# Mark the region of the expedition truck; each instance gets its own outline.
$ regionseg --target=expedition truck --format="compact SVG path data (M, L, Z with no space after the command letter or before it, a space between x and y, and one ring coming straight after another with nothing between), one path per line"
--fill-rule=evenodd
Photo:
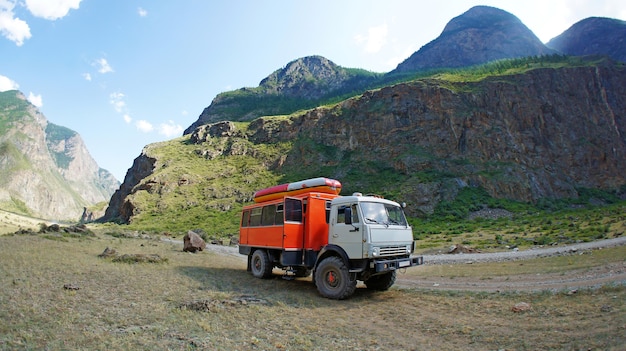
M255 203L244 207L241 215L239 253L248 256L247 270L259 279L271 277L274 266L283 269L288 277L306 277L312 274L313 282L322 296L333 299L346 299L354 293L358 280L363 281L368 289L384 291L394 285L397 270L422 264L424 258L413 256L414 244L412 229L408 224L402 208L398 203L375 196L364 196L359 193L348 196L340 196L341 183L336 180L325 178L315 178L294 183L284 184L258 191L254 197Z

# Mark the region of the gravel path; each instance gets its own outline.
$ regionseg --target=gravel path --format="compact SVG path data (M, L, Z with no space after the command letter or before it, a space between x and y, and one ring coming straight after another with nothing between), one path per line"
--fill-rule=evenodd
M580 288L596 287L608 284L626 285L626 261L618 263L612 263L583 270L568 272L566 276L562 273L546 274L530 274L507 276L499 276L486 279L471 277L428 277L418 274L398 274L396 286L402 288L436 290L482 291L494 292L513 291L542 291L547 290L558 291L565 290L569 293L574 293ZM481 262L498 262L522 260L535 258L582 253L589 250L626 245L626 236L617 238L563 246L535 248L529 250L488 253L472 253L423 255L425 265L442 265L469 264ZM214 245L207 245L206 250L225 255L230 255L246 260L245 256L238 254L238 247ZM182 241L163 239L169 242L182 245Z
M536 248L527 250L517 251L512 250L504 252L484 253L436 254L438 255L423 255L425 264L458 264L476 262L487 262L510 261L528 259L542 257L547 257L573 253L580 251L618 246L626 244L626 237L618 237L618 238L582 243L574 244L566 246L555 246Z

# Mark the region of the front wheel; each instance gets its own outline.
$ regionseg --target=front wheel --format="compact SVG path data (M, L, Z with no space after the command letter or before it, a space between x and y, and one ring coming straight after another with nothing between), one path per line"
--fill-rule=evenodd
M251 271L253 276L262 279L270 277L272 273L273 266L272 266L268 255L266 251L262 249L259 249L254 251L250 259Z
M352 295L356 288L356 279L351 278L349 271L344 262L338 257L328 257L321 261L315 271L315 283L320 294L326 298L342 300Z

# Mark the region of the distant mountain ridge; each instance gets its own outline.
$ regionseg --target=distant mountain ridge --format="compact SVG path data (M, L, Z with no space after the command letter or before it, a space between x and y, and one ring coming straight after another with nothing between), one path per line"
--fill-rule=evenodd
M287 114L300 110L312 108L321 104L333 103L362 93L368 90L383 87L403 80L417 73L439 69L464 67L481 64L500 59L504 59L555 54L559 52L547 47L515 16L503 10L486 6L476 6L451 20L439 37L430 42L386 74L371 72L365 70L344 68L321 56L311 56L297 59L290 62L283 68L277 70L261 81L257 88L242 88L237 90L218 94L195 122L184 131L185 135L193 132L195 128L205 124L226 120L237 121L250 121L261 116Z
M19 91L0 92L0 208L10 211L49 219L66 220L78 220L82 214L84 207L89 207L100 202L107 201L120 184L111 173L99 167L90 155L80 135L71 129L50 123L46 119Z
M589 55L606 55L615 60L626 62L626 21L622 21L617 19L597 17L590 17L577 22L560 35L550 40L546 45L568 55L578 56Z
M419 71L446 68L455 68L476 65L500 59L514 58L545 55L557 53L544 45L531 30L526 27L517 17L505 11L496 8L485 6L476 6L459 16L451 20L445 27L440 36L424 46L400 64L392 73Z
M322 99L354 91L370 84L380 75L360 69L350 69L342 67L321 56L309 56L291 61L284 67L275 71L261 81L257 88L244 88L234 91L218 94L209 106L202 112L197 121L185 130L183 134L190 134L197 126L223 120L248 121L263 115L276 115L290 113L296 110L315 107Z

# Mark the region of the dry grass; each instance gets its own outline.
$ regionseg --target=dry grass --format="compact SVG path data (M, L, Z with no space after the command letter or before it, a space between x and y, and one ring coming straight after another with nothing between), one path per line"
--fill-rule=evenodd
M13 213L5 211L0 209L0 235L2 235L15 232L22 229L38 230L41 223L48 225L52 223L47 220L34 218Z
M554 293L497 293L443 292L395 288L382 293L358 289L353 298L345 301L328 300L319 296L309 279L286 281L277 276L269 280L255 279L245 271L245 259L205 251L197 254L183 253L181 245L141 239L119 239L100 234L95 238L71 238L66 241L49 240L40 236L1 236L0 242L0 349L181 350L196 349L243 350L454 350L621 349L626 342L626 292L623 286L580 291L573 295ZM157 255L168 260L160 263L126 263L98 257L106 247L114 248L119 254ZM510 307L519 302L528 302L533 308L525 313L513 313ZM63 288L68 285L79 290Z

